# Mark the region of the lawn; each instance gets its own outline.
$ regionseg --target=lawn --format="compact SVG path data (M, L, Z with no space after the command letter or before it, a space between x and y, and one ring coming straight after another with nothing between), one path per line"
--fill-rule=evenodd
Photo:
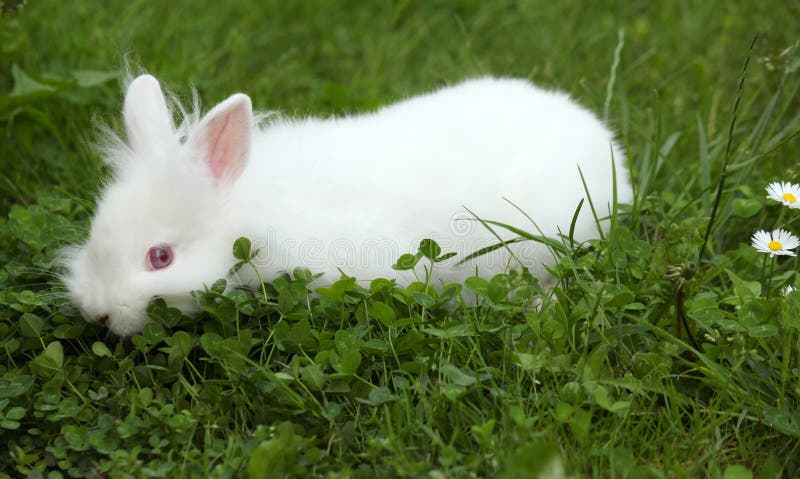
M799 182L800 134L800 6L780 0L754 2L350 1L121 2L4 1L0 21L0 371L0 477L128 477L532 477L561 468L565 477L659 478L664 477L798 477L800 473L800 292L785 293L786 285L800 287L794 256L769 257L749 245L755 230L782 227L800 234L799 212L766 198L765 186L774 181ZM60 248L83 240L106 171L96 147L100 124L120 131L123 65L141 66L188 103L194 88L207 107L240 90L249 94L258 109L280 110L292 116L345 114L370 110L397 99L480 74L523 77L568 92L615 128L628 154L636 196L633 205L621 207L616 227L604 239L567 249L553 271L559 281L550 295L528 273L516 271L437 290L421 282L401 287L383 279L364 286L347 277L309 297L307 285L314 271L297 270L260 290L225 293L222 282L196 294L205 314L193 320L155 299L149 309L152 321L141 334L122 341L83 321L65 297L54 262ZM476 306L452 308L457 295L480 298ZM416 267L421 272L432 262L423 256Z

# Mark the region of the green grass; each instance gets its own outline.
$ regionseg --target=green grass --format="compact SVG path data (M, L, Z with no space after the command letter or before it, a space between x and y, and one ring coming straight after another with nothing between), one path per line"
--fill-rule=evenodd
M768 181L798 181L800 60L796 23L800 10L790 2L420 2L222 2L208 7L180 0L166 8L153 2L29 1L21 12L0 16L0 362L0 470L0 477L379 477L529 477L555 456L572 477L798 477L800 465L800 293L780 295L783 284L799 285L796 259L780 258L773 267L747 243L754 230L779 223L797 231L796 215L763 198ZM402 289L379 279L365 289L346 277L311 300L305 286L311 273L302 270L259 291L222 294L219 284L198 295L207 312L195 321L155 300L146 331L124 343L83 322L65 302L51 265L59 248L82 239L104 171L93 144L98 120L118 128L121 93L115 78L125 57L159 77L173 92L188 100L193 85L208 106L239 90L250 94L256 106L301 115L363 111L455 79L486 73L520 76L567 91L594 111L607 113L628 151L637 194L634 206L621 208L617 227L602 241L567 250L555 271L559 281L551 299L531 277L516 271L436 291L419 282ZM729 139L731 144L727 179L703 261L697 265ZM757 33L733 131L728 133L743 62ZM452 310L447 303L459 294L480 296L480 307ZM535 296L543 299L538 311L525 308Z

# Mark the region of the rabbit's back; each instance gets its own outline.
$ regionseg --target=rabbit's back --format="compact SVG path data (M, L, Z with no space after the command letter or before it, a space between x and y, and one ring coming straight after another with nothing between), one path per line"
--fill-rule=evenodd
M528 213L548 236L568 229L577 204L586 195L577 169L580 165L599 215L607 214L612 194L612 150L616 165L619 202L630 201L631 193L621 151L615 145L611 132L591 113L559 92L544 91L523 80L481 78L401 101L368 114L336 118L275 121L256 134L242 189L256 193L256 203L272 205L264 219L277 231L298 243L313 237L324 243L342 239L358 242L387 237L398 243L398 253L407 252L420 237L433 237L441 241L460 240L454 246L462 256L497 240L481 226L454 226L454 219L467 217L463 205L483 217L536 231L527 219L501 198L508 198ZM588 208L582 212L575 235L580 241L597 235ZM359 269L346 273L358 275Z

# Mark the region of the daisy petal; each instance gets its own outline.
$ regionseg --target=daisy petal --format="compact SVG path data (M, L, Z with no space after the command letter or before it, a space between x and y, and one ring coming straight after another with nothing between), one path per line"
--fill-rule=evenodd
M767 193L767 198L771 199L791 208L796 209L800 208L800 185L795 184L788 182L772 182L766 188Z
M781 255L793 256L797 255L792 250L800 245L800 240L788 231L780 228L769 233L761 229L752 235L751 242L752 246L760 252L770 254L770 256Z

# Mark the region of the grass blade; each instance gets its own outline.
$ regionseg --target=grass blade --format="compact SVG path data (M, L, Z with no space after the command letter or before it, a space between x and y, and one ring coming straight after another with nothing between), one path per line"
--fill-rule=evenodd
M749 47L748 53L745 59L740 77L728 132L728 136L719 180L715 199L711 214L706 230L703 241L698 253L697 265L701 265L707 245L717 214L728 171L727 167L730 156L733 135L737 117L737 113L741 98L745 78L750 60L750 56L758 36L757 33L753 38Z
M586 198L588 201L597 229L599 235L601 239L605 240L605 234L600 224L600 221L597 214L586 182L580 166L578 166L578 169L583 187L586 194Z

